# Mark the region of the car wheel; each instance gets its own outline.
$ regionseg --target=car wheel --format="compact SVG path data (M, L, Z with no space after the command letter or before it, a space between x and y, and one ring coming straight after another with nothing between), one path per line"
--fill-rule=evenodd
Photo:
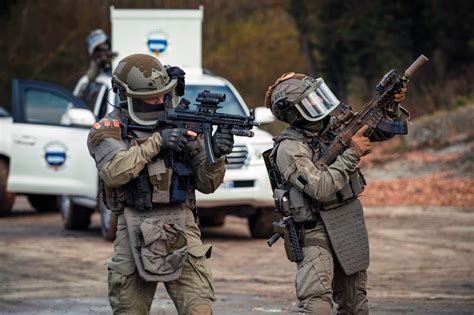
M0 159L0 216L4 216L9 214L11 212L15 197L15 194L7 191L7 181L9 173L9 165L7 161Z
M88 229L93 211L93 210L74 204L71 197L67 195L63 195L59 197L59 207L63 220L64 228L70 230L84 230Z
M199 217L200 225L204 227L216 227L223 226L225 222L225 215L214 215L212 216L201 216Z
M58 198L57 196L49 195L31 194L27 196L30 203L37 211L42 212L47 212L58 211Z
M98 205L101 218L101 229L104 240L112 241L116 238L117 225L117 216L110 211L105 204L102 197L102 193L100 193L98 197Z
M269 238L274 234L273 227L272 223L279 221L279 216L274 210L274 208L258 208L256 213L248 218L248 222L250 233L253 238Z

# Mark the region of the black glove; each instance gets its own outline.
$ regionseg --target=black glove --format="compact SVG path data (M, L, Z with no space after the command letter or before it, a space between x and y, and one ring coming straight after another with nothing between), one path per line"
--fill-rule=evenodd
M189 141L186 135L187 135L188 130L183 128L175 128L173 129L165 129L160 132L162 139L161 148L162 150L166 149L171 150L177 152L181 152Z
M217 159L223 155L225 155L231 153L233 148L234 142L233 134L231 134L230 129L222 128L218 128L216 132L214 133L213 138L213 144L214 154Z
M171 79L177 79L177 81L176 92L178 96L182 96L184 95L185 87L185 75L186 73L180 68L176 66L168 66L166 70Z

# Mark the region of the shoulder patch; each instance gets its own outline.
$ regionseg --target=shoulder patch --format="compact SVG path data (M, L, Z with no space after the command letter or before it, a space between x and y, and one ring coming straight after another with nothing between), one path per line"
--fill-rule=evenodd
M92 143L96 146L100 144L103 140L108 139L114 139L120 141L121 135L120 124L118 120L114 119L109 119L105 118L98 122L93 125L93 129L89 136Z

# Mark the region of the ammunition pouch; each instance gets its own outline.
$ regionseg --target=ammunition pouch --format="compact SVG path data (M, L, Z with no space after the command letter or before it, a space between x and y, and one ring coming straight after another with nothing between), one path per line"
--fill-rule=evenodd
M134 208L140 211L146 210L150 210L154 204L160 204L164 205L177 204L186 202L191 183L192 168L187 164L177 159L174 159L173 168L167 168L164 160L160 159L151 162L139 173L138 177L132 180L125 185L126 197L126 206Z
M319 218L318 211L319 213L319 203L310 198L305 196L305 194L293 186L289 191L290 206L291 212L295 222L299 222L314 221Z
M349 179L349 183L343 187L340 191L337 192L331 200L321 203L321 207L325 210L330 210L336 208L353 200L357 198L364 190L366 183L362 173L357 169L352 173L350 174Z
M170 203L174 204L178 203L182 203L186 201L189 189L191 185L191 178L192 170L190 166L179 160L175 160L173 167L173 175L171 180L170 193Z
M149 181L148 172L147 168L144 168L139 174L138 176L125 185L126 197L126 206L135 208L140 211L149 210L152 208L152 196L153 190L152 186Z

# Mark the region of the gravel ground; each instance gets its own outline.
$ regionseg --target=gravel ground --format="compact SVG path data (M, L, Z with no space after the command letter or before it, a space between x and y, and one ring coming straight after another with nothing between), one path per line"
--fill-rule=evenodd
M474 208L402 206L398 207L366 207L366 214L370 237L371 255L368 290L371 314L474 314ZM0 314L111 314L107 301L106 271L103 262L112 254L112 244L100 238L99 219L95 214L90 230L73 232L63 230L59 213L34 213L25 198L19 197L15 205L15 210L10 217L0 218ZM212 261L217 297L215 314L294 313L296 300L293 284L294 265L285 259L281 241L270 249L263 240L251 240L244 218L228 217L224 227L204 229L204 242L214 244ZM155 297L152 314L175 314L174 307L161 285Z

